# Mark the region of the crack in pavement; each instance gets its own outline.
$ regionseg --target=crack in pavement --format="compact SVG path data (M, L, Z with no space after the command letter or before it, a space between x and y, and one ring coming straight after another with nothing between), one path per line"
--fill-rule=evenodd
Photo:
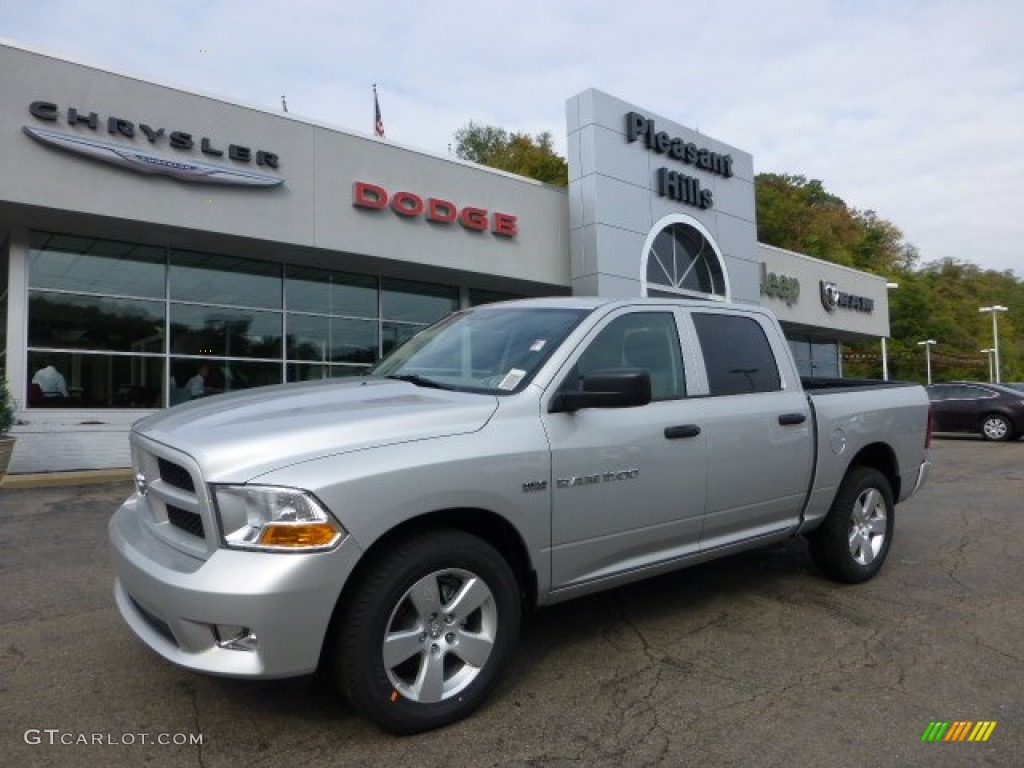
M6 692L10 687L10 682L24 663L26 658L24 653L15 643L11 643L8 647L3 658L3 667L0 671L0 692ZM13 657L14 663L7 661Z
M193 717L193 724L195 729L195 733L199 735L197 746L197 758L200 768L205 768L205 764L203 756L203 734L200 720L200 716L198 702L198 694L194 686L188 685L188 690L191 701Z

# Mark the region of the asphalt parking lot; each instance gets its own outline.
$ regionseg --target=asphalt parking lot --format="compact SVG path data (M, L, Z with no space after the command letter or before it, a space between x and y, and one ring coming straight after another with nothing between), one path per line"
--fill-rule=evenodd
M475 717L443 730L404 739L386 735L355 715L318 679L257 684L209 678L176 669L146 649L123 626L113 602L105 533L106 519L130 489L128 483L0 492L0 722L0 765L339 766L1023 766L1024 760L1024 443L988 444L972 438L944 438L933 443L934 474L922 493L897 509L896 535L887 565L874 581L851 588L826 581L816 573L800 540L554 607L528 618L514 665L493 698ZM987 742L921 742L930 721L996 721Z

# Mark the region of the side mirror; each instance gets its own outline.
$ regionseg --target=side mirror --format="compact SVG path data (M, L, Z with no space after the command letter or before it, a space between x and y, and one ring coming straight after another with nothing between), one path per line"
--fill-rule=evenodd
M583 378L579 391L560 391L552 400L548 411L552 413L573 412L585 408L613 408L634 407L648 404L651 400L651 382L649 373L646 369L630 368L620 368L597 371Z

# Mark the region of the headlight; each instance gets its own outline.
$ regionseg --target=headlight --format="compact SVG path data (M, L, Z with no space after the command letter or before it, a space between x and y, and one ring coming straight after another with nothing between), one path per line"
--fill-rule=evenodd
M213 494L224 543L231 548L267 551L319 551L331 548L347 533L311 494L296 489L268 486L213 486Z

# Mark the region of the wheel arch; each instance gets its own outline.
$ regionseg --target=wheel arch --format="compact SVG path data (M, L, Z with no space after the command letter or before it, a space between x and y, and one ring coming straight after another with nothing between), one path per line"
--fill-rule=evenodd
M333 645L331 641L347 598L356 591L381 557L400 540L425 531L444 529L456 529L474 535L490 544L506 559L516 578L524 611L536 606L538 588L536 572L521 535L509 521L489 510L477 508L453 508L432 511L406 521L382 535L367 549L346 581L338 597L322 647L320 663L322 667Z
M847 475L852 468L859 466L876 469L884 475L888 481L892 491L894 503L901 498L901 479L898 461L892 447L887 444L878 442L864 447L855 455L847 469Z

